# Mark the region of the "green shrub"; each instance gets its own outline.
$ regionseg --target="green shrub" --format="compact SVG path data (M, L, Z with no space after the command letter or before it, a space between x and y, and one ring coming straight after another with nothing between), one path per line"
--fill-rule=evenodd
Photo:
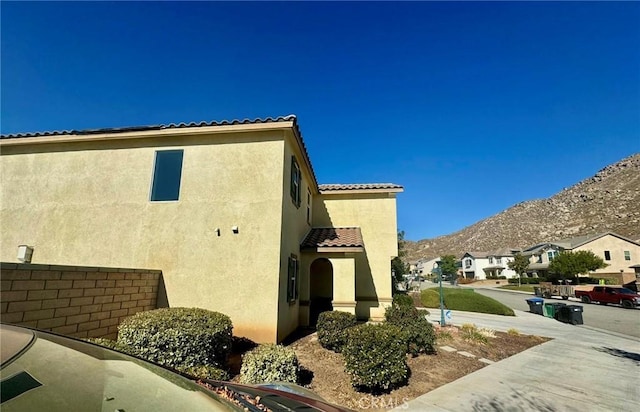
M390 324L375 325L371 324L364 324L349 329L347 333L347 341L343 349L343 354L345 361L345 370L349 375L353 386L359 390L374 393L388 391L405 383L408 379L409 371L406 361L406 343L402 338L401 330Z
M414 307L400 306L393 306L386 309L385 314L385 318L388 323L398 328L401 332L403 340L405 340L407 345L407 353L416 356L421 353L435 353L435 342L436 336L432 325L426 319L424 313Z
M243 357L239 380L243 383L254 384L268 382L289 382L294 383L298 382L299 365L297 357L294 350L280 345L268 344L263 344L246 353Z
M430 315L430 311L428 309L424 308L416 308L420 313L423 317L429 316Z
M200 365L200 366L182 367L175 368L179 371L185 373L198 379L205 379L227 381L230 379L229 373L222 369L218 368L214 366L204 365Z
M529 278L523 277L521 280L520 284L524 285L531 284L539 284L540 282L544 282L547 280L544 278ZM517 277L513 278L509 278L508 281L509 284L513 284L517 285L519 283Z
M127 345L120 343L116 341L104 338L87 338L83 340L89 342L115 350L125 353L129 354L133 352L131 348Z
M414 307L414 303L412 297L405 294L402 294L398 293L400 294L395 294L393 297L393 306L401 306Z
M320 312L316 326L318 335L318 339L321 345L325 348L336 352L340 352L345 343L346 337L345 333L348 328L355 326L357 322L355 315L346 312L334 311Z
M133 354L156 363L176 368L180 367L185 368L202 365L210 365L214 366L225 365L232 344L232 324L229 317L220 313L196 308L164 308L150 311L140 312L124 320L119 326L118 343L128 345L132 350Z

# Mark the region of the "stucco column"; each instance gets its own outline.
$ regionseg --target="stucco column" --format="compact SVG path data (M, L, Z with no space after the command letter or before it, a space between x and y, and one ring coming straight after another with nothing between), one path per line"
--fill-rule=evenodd
M355 315L356 300L355 299L355 257L351 254L345 254L345 257L337 257L329 258L333 268L333 298L332 305L334 310L348 312Z
M308 256L302 255L301 260L299 279L299 304L298 319L300 326L309 326L310 306L310 266L313 259Z

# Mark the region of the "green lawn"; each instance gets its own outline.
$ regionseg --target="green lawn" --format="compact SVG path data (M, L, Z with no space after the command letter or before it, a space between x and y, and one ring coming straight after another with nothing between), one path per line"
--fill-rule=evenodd
M533 293L534 291L534 285L523 285L519 286L515 285L504 285L506 286L502 286L498 287L501 289L505 289L512 290L529 292Z
M444 304L447 309L483 313L495 314L509 316L515 316L513 310L493 299L477 293L470 289L447 288L443 288ZM421 291L421 301L424 306L428 308L439 308L439 290L436 288L432 288Z

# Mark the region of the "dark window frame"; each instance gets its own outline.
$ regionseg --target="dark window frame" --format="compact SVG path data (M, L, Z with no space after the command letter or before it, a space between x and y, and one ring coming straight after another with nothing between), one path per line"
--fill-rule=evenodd
M184 164L184 149L172 149L170 150L158 150L155 152L149 201L153 202L178 201L180 197L183 164ZM175 156L179 154L179 158Z
M308 225L311 225L311 204L312 198L311 196L311 192L308 188L307 193L307 213L306 220Z
M292 254L288 259L287 286L287 301L290 303L294 303L298 299L299 295L299 263L298 259L296 255Z
M295 206L299 208L301 204L301 169L294 155L291 158L291 165L290 188L290 192L292 200Z
M610 251L606 250L604 252L604 260L609 261L611 260L611 255Z

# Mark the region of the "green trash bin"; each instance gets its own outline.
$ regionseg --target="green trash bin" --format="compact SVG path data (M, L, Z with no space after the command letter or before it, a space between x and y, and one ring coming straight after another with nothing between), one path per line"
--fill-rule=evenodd
M547 302L549 303L544 303L544 316L547 317L552 318L556 318L556 315L559 311L559 307L563 306L567 306L566 305L565 303L553 302Z

